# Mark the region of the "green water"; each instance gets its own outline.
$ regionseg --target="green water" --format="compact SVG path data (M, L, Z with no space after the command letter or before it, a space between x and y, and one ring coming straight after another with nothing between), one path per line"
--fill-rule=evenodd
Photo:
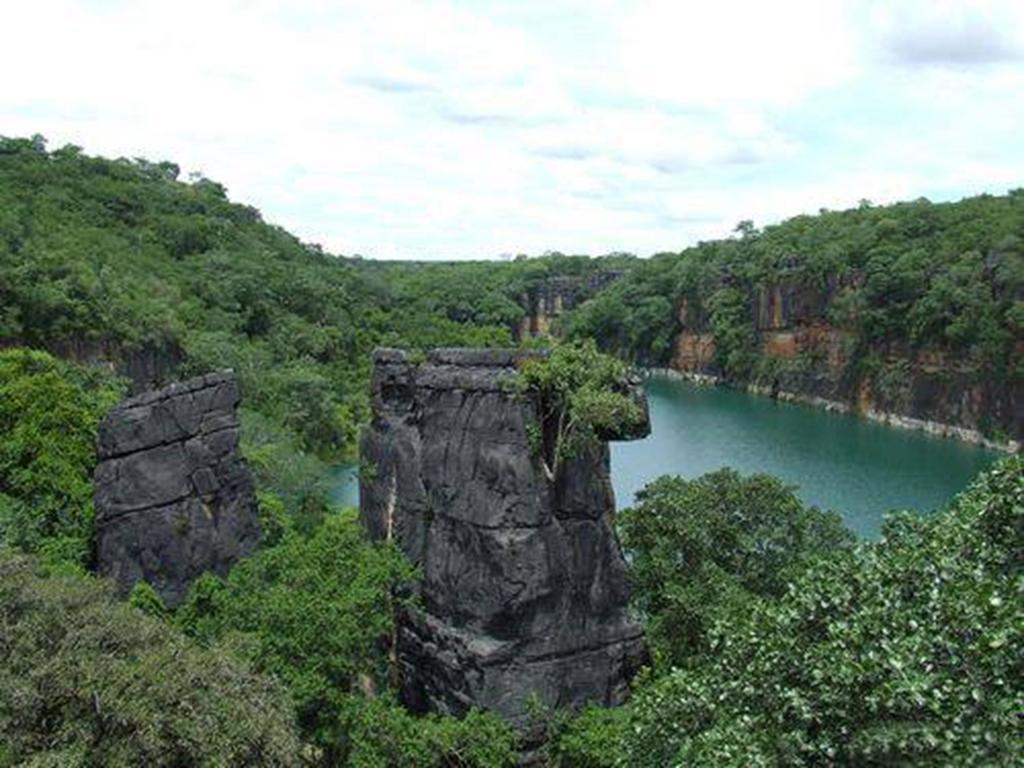
M939 510L977 474L999 457L998 453L972 445L869 422L854 416L830 413L810 406L783 403L720 387L703 387L663 378L651 378L646 385L651 410L652 434L644 440L612 444L612 479L619 508L632 504L634 493L661 474L677 474L691 478L727 465L745 473L764 471L798 486L798 494L807 502L839 512L858 536L877 537L884 512L894 509ZM358 482L355 466L341 465L332 468L332 502L347 506L358 505Z
M642 441L612 444L612 478L619 507L629 506L637 489L661 474L677 474L691 478L726 465L746 473L761 471L776 475L797 486L799 495L807 502L839 512L858 536L877 537L884 512L894 509L936 510L941 508L979 472L999 457L998 453L976 446L866 421L855 416L831 413L810 406L780 402L721 387L703 387L663 378L651 378L646 385L651 410L652 434Z
M358 464L337 464L329 467L329 500L335 507L359 507Z

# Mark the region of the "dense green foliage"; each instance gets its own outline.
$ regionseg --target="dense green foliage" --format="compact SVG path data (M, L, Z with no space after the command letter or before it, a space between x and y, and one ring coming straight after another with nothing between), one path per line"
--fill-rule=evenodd
M46 353L15 348L0 351L0 529L0 541L29 552L39 552L51 566L87 567L93 534L92 472L96 459L95 447L96 429L102 415L117 401L121 388L117 382L97 369L87 369L55 359Z
M332 511L326 501L325 460L353 454L359 425L366 420L370 348L510 344L531 296L553 277L579 278L586 301L564 319L572 343L523 366L522 393L538 402L537 446L551 476L598 435L627 429L641 415L620 386L626 369L593 346L643 364L665 364L681 327L714 334L716 368L731 380L758 381L774 374L755 333L757 298L781 283L829 297L823 319L848 333L844 379L899 390L902 371L883 361L891 350L939 350L982 379L1005 383L1022 379L1018 342L1024 333L1024 190L938 205L924 201L799 217L759 232L746 222L736 237L639 262L623 254L594 259L556 254L501 263L377 263L331 256L262 221L258 211L229 201L223 186L201 177L179 182L175 164L87 157L72 145L52 152L36 137L0 140L0 347L0 377L0 545L38 554L36 559L0 551L0 765L290 765L494 768L514 763L514 736L496 718L474 711L463 719L413 716L395 703L389 656L400 584L415 575L392 548L366 542L351 514ZM633 571L637 611L646 618L655 658L629 707L555 716L549 755L556 766L1008 764L1020 753L1023 493L1022 459L1012 457L984 476L945 513L929 520L904 514L888 521L882 541L853 547L834 517L805 506L778 480L723 471L692 481L666 477L649 486L620 522ZM151 587L139 585L124 605L81 569L90 559L95 425L125 386L99 366L73 364L27 348L45 349L62 358L177 376L233 366L244 391L243 449L256 475L264 546L224 578L202 577L178 612L168 613ZM625 277L599 290L587 280L608 267L625 271Z
M666 476L655 481L638 493L636 505L620 514L619 528L625 553L630 561L635 603L647 622L648 634L659 664L684 666L708 651L708 630L719 620L734 611L746 612L760 597L778 598L814 557L831 554L854 542L838 515L803 505L791 488L769 475L755 475L745 478L725 468L693 480Z
M1024 614L1020 595L1024 545L1024 459L1012 456L984 474L943 513L929 518L902 512L887 521L881 541L835 551L810 563L776 599L749 600L745 610L730 610L711 627L703 660L643 680L631 705L613 717L586 716L564 727L553 750L565 765L614 766L721 765L1016 765L1024 745L1018 717L1024 706L1024 661L1019 650L1024 637Z
M886 349L940 349L977 372L978 379L1020 380L1024 374L1013 346L1024 336L1024 189L1001 196L984 195L954 203L934 204L924 199L879 208L866 203L856 209L800 216L758 231L745 221L736 238L702 243L677 254L662 254L639 264L572 315L569 332L574 336L599 339L602 347L649 365L668 363L673 341L683 326L676 310L686 301L685 327L714 334L716 367L728 378L742 381L763 378L773 362L759 353L755 309L759 295L783 283L811 295L831 297L816 318L851 332L846 378L850 381L877 374Z
M355 768L511 768L517 765L516 741L510 728L494 715L472 710L461 719L431 715L416 718L394 702L381 698L361 701L349 709L346 722L349 751L345 765Z
M301 730L317 748L317 763L327 766L439 766L464 754L462 765L490 768L508 764L514 744L510 732L493 718L476 713L466 720L413 718L389 699L390 670L387 649L394 628L395 590L414 575L393 545L370 544L353 513L330 514L309 538L289 532L277 546L267 547L236 566L225 580L209 575L198 579L175 619L191 634L207 642L224 641L257 668L284 682L293 698Z
M309 538L290 534L276 546L266 548L238 564L224 581L208 574L197 581L176 616L188 632L207 641L221 639L229 632L246 634L235 639L258 667L287 682L294 696L301 726L327 750L339 744L338 721L350 697L357 693L360 675L374 688L387 684L386 658L377 645L392 631L391 590L412 575L395 549L369 544L353 515L330 515Z
M231 366L241 375L247 408L295 434L300 446L324 455L353 455L358 428L366 418L370 350L377 345L408 347L508 345L524 311L518 302L522 295L553 274L586 275L626 257L599 260L558 255L500 263L376 263L331 256L262 221L258 210L229 201L221 184L199 177L183 183L174 163L88 157L71 145L48 153L41 137L0 140L0 341L45 349L82 360L108 358L129 368L132 361L152 361L187 375Z
M593 340L577 344L559 344L543 356L527 357L521 361L516 385L521 396L529 398L535 404L538 423L532 426L532 437L549 479L554 480L566 459L579 454L596 444L599 436L633 428L643 422L644 414L639 404L625 391L626 371L625 365L615 358L598 352Z
M73 767L146 765L167 767L245 765L300 766L302 750L285 690L219 649L199 649L173 628L114 599L107 585L88 577L73 575L40 577L31 559L0 548L0 766L20 765Z

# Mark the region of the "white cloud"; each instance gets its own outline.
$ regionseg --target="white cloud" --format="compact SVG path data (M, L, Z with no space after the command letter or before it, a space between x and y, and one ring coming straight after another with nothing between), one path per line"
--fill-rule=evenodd
M909 66L974 66L1021 59L1024 55L1024 13L1018 0L1000 0L981 2L974 0L916 0L901 4L879 5L876 10L874 21L886 54L895 62Z
M822 207L932 193L971 192L1011 187L1024 154L1017 146L1022 69L1012 56L989 57L981 66L968 65L994 28L1007 51L1018 45L1024 14L1011 2L968 3L960 16L930 2L902 4L843 2L563 2L488 4L465 2L240 2L82 2L39 0L7 7L0 54L0 134L44 133L55 143L81 143L89 152L173 160L225 183L234 198L261 208L268 219L339 252L392 257L486 257L508 252L633 250L644 254L727 233L738 219L768 220Z

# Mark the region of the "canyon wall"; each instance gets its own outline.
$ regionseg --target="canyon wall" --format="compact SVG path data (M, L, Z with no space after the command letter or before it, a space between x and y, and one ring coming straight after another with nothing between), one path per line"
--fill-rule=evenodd
M176 342L148 343L132 347L116 342L100 340L68 340L40 342L15 336L0 339L0 349L15 347L26 347L43 349L52 355L84 365L104 368L126 379L133 394L145 392L167 384L172 381L185 358L185 351Z
M554 323L587 297L622 276L623 271L616 269L603 269L585 277L573 276L559 276L551 277L533 286L520 296L519 303L526 312L515 334L517 340L534 337L548 336L552 334Z
M997 382L980 375L977 370L940 349L913 349L908 343L891 343L858 350L855 334L829 322L829 305L846 284L834 277L822 288L783 279L753 292L749 309L753 331L753 344L760 363L747 387L753 391L785 399L800 400L858 413L874 420L1015 450L1024 438L1024 416L1018 406L1024 393L1021 381ZM680 330L671 363L672 369L699 380L720 380L723 372L715 359L715 340L703 310L684 299L678 309ZM1024 343L1018 343L1017 354L1024 357Z
M629 681L646 657L642 628L629 617L626 566L611 522L615 506L610 480L607 442L567 462L554 483L547 481L529 439L529 426L536 423L535 407L515 393L513 384L523 352L512 350L435 349L419 365L399 350L377 350L372 377L372 423L363 435L362 458L367 471L361 483L361 516L372 537L395 540L423 575L416 587L421 605L400 617L396 644L403 700L412 710L460 714L475 706L495 711L524 732L527 745L540 740L530 707L577 709L587 702L616 706L627 698Z
M234 562L254 549L261 535L251 475L238 449L239 425L236 408L240 399L237 378L228 372L207 375L127 399L111 411L100 424L98 441L99 463L95 471L95 496L98 572L113 579L121 593L127 593L138 580L147 580L170 608L179 604L192 580L207 570L224 576Z

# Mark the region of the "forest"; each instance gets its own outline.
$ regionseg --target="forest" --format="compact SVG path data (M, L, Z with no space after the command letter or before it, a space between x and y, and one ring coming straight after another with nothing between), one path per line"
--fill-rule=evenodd
M613 269L622 277L580 297L555 327L565 344L587 340L631 363L665 365L682 326L677 309L685 297L693 322L714 330L717 364L728 379L757 381L768 365L751 345L750 291L779 279L840 287L829 307L835 322L855 330L854 376L877 369L879 350L894 345L944 349L985 377L1011 385L1022 380L1024 320L1024 190L941 205L919 201L800 217L759 231L744 221L733 238L651 258L549 255L498 262L380 262L332 255L263 220L259 210L231 201L223 185L201 176L183 179L175 163L91 157L72 145L51 150L37 137L0 141L0 765L243 765L491 767L516 765L516 735L492 714L414 717L398 703L385 642L413 570L393 545L369 542L352 511L332 508L326 494L326 464L355 454L360 428L367 421L370 353L374 347L501 346L539 342L517 338L526 295L553 278L585 278ZM1009 455L937 514L894 513L877 542L856 542L834 513L808 506L777 478L722 470L694 480L665 477L650 484L616 522L653 657L624 708L535 713L548 731L547 759L552 766L777 765L1011 765L1021 752L1024 512L1024 460ZM96 430L103 413L139 384L226 368L237 370L243 387L243 450L256 478L263 542L225 577L203 576L173 612L143 583L124 602L91 573Z

